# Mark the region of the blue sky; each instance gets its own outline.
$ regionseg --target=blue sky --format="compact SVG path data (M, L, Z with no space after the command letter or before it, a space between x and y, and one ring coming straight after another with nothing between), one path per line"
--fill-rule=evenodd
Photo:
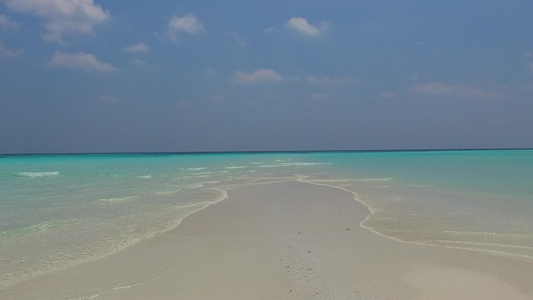
M383 1L321 1L317 0L295 1L184 1L0 0L0 153L278 150L488 148L533 147L533 1Z

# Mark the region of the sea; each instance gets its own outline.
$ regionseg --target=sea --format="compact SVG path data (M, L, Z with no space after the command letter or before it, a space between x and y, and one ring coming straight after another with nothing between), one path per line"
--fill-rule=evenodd
M460 151L306 152L224 153L185 153L85 154L40 155L0 155L0 289L11 287L29 279L111 255L139 242L176 227L187 216L227 198L227 190L266 182L297 181L339 188L351 193L355 200L369 208L369 215L360 225L382 236L404 242L432 246L466 249L533 263L533 150L464 150Z

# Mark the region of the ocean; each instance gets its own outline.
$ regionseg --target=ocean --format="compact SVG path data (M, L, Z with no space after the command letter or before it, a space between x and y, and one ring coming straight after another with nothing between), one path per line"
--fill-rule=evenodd
M29 279L113 254L150 237L178 226L183 218L214 203L225 200L228 189L265 182L295 180L340 188L353 194L355 199L368 207L371 213L360 225L377 234L403 242L464 249L508 257L533 263L533 150L473 150L467 151L319 152L161 154L0 155L0 289L12 286Z

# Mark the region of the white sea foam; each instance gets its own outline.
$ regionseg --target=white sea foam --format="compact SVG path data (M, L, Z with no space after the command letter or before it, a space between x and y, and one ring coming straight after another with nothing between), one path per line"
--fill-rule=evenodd
M200 183L203 184L217 184L221 182L217 180L213 181L207 181Z
M200 171L205 170L208 168L206 167L199 167L195 168L187 168L184 170L189 171Z
M430 240L429 243L441 244L448 245L446 244L457 245L474 246L478 246L482 248L490 248L488 247L497 248L505 248L518 249L533 250L533 247L529 246L522 245L506 244L490 242L483 242L467 241L445 240Z
M314 182L327 183L334 183L338 182L339 183L346 182L350 182L350 179L321 179L317 180L313 180Z
M356 181L364 182L381 181L390 181L394 179L389 177L388 177L386 178L367 178L353 179Z
M183 188L190 189L196 189L204 187L202 183L192 183L194 184L184 185Z
M265 168L288 167L294 166L298 167L307 166L328 165L332 163L327 162L280 162L276 164L264 164L258 165L258 167Z
M149 175L145 175L137 176L137 178L147 179L151 179L152 178L151 174L147 174Z
M95 299L101 296L99 295L101 294L95 294L93 295L85 296L77 298L71 298L68 300L86 300Z
M98 199L97 201L105 203L112 203L110 204L117 203L123 203L137 198L137 196L128 196L124 197L120 197L106 198Z
M262 165L258 165L258 167L263 168L273 168L280 167L283 165L279 164L274 164L270 165L260 164Z
M229 169L240 169L247 168L247 166L227 166L224 168Z
M15 173L18 175L25 177L31 177L33 178L38 177L55 176L59 175L59 171L49 171L47 172L25 172Z
M94 295L85 296L77 298L71 298L68 300L86 300L95 299L99 297L101 295L99 294L92 294Z
M16 229L2 232L0 234L0 240L3 240L12 238L25 235L27 234L40 232L45 231L49 229L64 227L64 226L76 223L80 221L70 220L49 220L51 221L46 221L36 224L30 225L26 227Z
M178 189L171 190L159 191L155 191L155 195L161 196L173 194L177 193L183 189L180 188Z
M203 177L208 176L214 173L212 172L193 172L195 173L190 173L191 176L199 177Z
M307 162L282 162L281 165L284 166L307 166L324 165L329 165L332 163L326 162L319 162L315 163Z

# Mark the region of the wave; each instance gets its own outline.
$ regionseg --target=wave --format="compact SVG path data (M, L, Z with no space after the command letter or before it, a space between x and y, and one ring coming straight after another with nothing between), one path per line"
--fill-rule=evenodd
M299 167L323 165L329 165L332 163L326 162L279 162L281 163L273 164L266 164L258 165L258 167L263 168L267 168L286 167L293 167L291 166Z
M381 181L390 181L394 179L389 177L388 177L386 178L366 178L354 179L354 181L364 182Z
M182 188L189 189L195 189L202 188L204 185L201 183L193 183L191 184L190 184L182 186Z
M4 240L33 233L42 232L48 229L58 228L73 224L76 224L80 222L80 220L51 220L47 221L35 224L20 228L4 231L0 233L0 240Z
M350 179L313 179L313 182L328 183L340 183L349 182L352 180Z
M190 183L192 184L187 184L174 187L167 190L165 190L155 191L155 195L162 196L178 193L184 190L190 190L199 189L205 186L204 185L203 183ZM219 182L212 181L210 182L203 182L206 184L217 183Z
M187 168L184 170L189 171L200 171L205 170L208 168L206 167L199 167L195 168Z
M507 244L492 242L465 241L451 240L429 240L428 243L433 243L439 245L456 245L473 246L471 247L477 246L481 248L503 248L516 249L533 250L532 246L512 244Z
M151 179L152 178L151 174L147 174L149 175L145 175L137 176L137 178L147 179Z
M271 168L282 167L282 165L280 164L277 164L273 165L258 165L258 167L263 168Z
M23 172L17 173L15 174L24 177L29 177L33 178L40 177L54 176L58 176L60 172L58 171L50 171L46 172Z
M206 181L199 184L217 184L221 182L217 180L213 180L215 181Z
M191 176L198 177L203 177L213 174L213 172L205 171L207 172L196 172L188 174Z
M247 166L227 166L224 168L229 169L240 169L247 168Z
M97 201L105 203L115 204L116 203L122 203L127 202L136 198L138 197L136 196L125 196L127 197L122 197L106 198L98 199Z
M179 188L177 189L171 190L159 191L155 191L155 195L161 196L174 194L179 192L183 189Z
M308 162L292 162L288 163L282 162L281 165L284 166L307 166L324 165L329 165L332 163L328 162L318 162L314 163Z

